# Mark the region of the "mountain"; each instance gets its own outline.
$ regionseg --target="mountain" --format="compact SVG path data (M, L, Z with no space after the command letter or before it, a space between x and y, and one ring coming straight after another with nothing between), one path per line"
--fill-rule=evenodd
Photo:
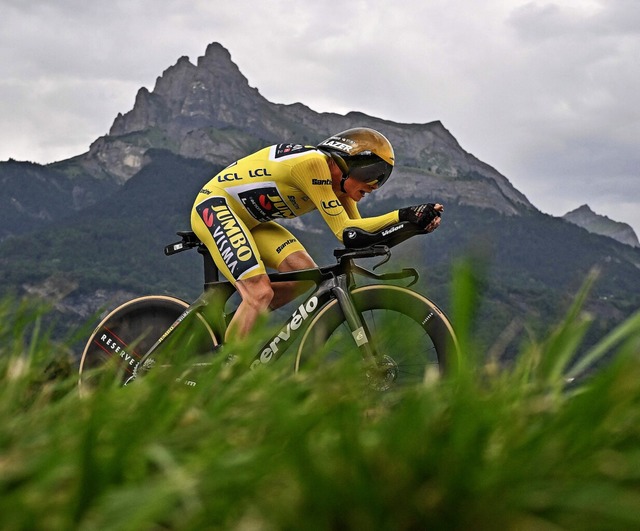
M229 52L218 43L212 43L194 65L184 56L159 76L152 92L142 87L138 92L133 109L116 117L108 134L93 142L88 152L71 159L44 166L30 164L32 170L46 176L47 186L55 189L66 208L55 208L41 219L39 226L46 226L49 219L58 219L92 203L121 186L149 162L145 155L149 149L165 149L183 157L199 159L223 166L265 145L287 141L316 144L331 134L358 125L381 129L394 145L398 162L393 178L380 193L385 197L414 198L416 189L428 189L438 200L492 209L510 216L534 208L523 194L517 191L506 178L493 168L463 150L451 133L438 121L426 124L399 124L354 112L344 116L331 113L318 113L300 103L285 105L270 103L250 84L231 60ZM11 202L3 212L7 227L0 238L37 228L38 222L21 223L28 217L18 204L22 201L19 193L6 198ZM0 163L0 182L12 172L15 162Z
M166 149L184 157L206 160L223 166L265 145L287 141L316 144L333 133L358 125L382 129L394 146L399 163L393 185L404 190L403 195L410 197L414 194L416 180L442 195L443 199L453 199L469 205L490 207L509 215L534 207L499 172L465 152L439 121L426 124L398 124L354 112L344 116L331 113L317 113L300 103L285 105L270 103L256 89L250 87L247 80L232 61L229 52L218 43L212 43L194 65L184 56L157 78L153 92L141 87L132 110L117 116L108 134L96 140L86 154L71 161L54 165L64 171L80 166L83 172L109 174L117 182L125 182L144 166L144 154L150 147Z
M636 247L640 247L640 243L637 236L631 226L625 223L615 221L605 216L596 214L588 205L583 205L561 217L566 220L587 230L592 233L607 236L626 244Z
M346 114L318 113L300 103L288 105L271 103L252 88L221 44L213 43L194 66L185 56L162 73L152 90L139 89L133 109L116 117L108 134L97 139L84 154L45 166L11 161L0 164L0 182L12 185L1 190L3 230L0 246L0 293L42 295L55 305L61 328L71 329L92 318L92 313L135 295L155 292L175 294L186 299L195 297L201 288L200 258L195 252L164 258L161 248L175 239L175 231L189 228L189 209L201 185L231 161L265 145L280 142L317 143L329 135L360 124L384 131L395 147L397 163L392 179L362 204L363 215L373 215L420 202L439 201L446 205L444 224L434 234L402 244L393 255L422 271L422 288L447 309L453 264L470 256L483 280L477 325L480 338L489 346L512 321L526 323L530 332L549 326L563 311L593 266L603 272L587 306L597 316L594 337L606 332L640 306L640 250L541 213L501 173L464 150L439 120L424 124L400 124L356 112ZM339 243L328 233L318 215L312 214L286 222L319 262L332 261L331 251Z
M0 242L10 236L25 233L45 227L87 206L94 204L98 199L115 191L118 187L111 179L96 179L88 175L81 178L70 176L51 167L28 162L9 161L0 163L0 184L2 191L0 195Z

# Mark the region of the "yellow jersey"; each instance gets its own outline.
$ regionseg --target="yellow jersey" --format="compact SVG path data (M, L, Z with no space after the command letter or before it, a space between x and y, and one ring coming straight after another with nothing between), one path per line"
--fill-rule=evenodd
M342 231L348 227L355 227L374 232L399 221L397 211L376 217L362 218L354 200L345 195L336 196L332 188L332 182L326 155L312 147L293 144L278 144L263 149L232 164L219 173L205 185L199 196L205 196L221 188L231 197L234 210L250 228L257 223L285 218L294 218L318 208L324 220L338 239L342 242Z
M206 245L223 274L232 280L265 272L262 258L271 267L276 267L288 254L305 248L286 229L274 227L276 220L296 217L317 209L338 240L342 241L343 229L354 227L373 232L398 222L398 210L380 216L361 218L356 202L345 194L336 195L332 187L332 181L326 155L313 147L296 144L277 144L262 149L232 164L213 177L199 192L192 213L192 228Z

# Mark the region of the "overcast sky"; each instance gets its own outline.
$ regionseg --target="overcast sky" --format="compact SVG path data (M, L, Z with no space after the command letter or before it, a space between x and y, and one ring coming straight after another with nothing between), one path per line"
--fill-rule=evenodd
M587 202L596 212L630 224L640 234L640 0L364 0L297 2L273 0L99 0L0 0L0 158L50 163L86 152L92 140L107 133L117 113L130 111L139 87L153 88L157 77L183 55L195 63L210 42L221 42L254 88L273 103L304 103L316 111L345 113L354 110L401 123L424 123L440 119L465 149L501 172L542 211L558 216Z

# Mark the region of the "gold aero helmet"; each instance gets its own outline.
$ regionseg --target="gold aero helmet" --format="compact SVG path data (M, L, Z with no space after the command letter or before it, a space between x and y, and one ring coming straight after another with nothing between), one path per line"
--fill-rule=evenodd
M394 153L393 148L387 138L376 130L363 127L357 127L341 132L330 137L318 144L317 149L330 155L335 161L343 172L341 187L344 192L344 181L349 177L362 182L381 186L388 180L394 165Z

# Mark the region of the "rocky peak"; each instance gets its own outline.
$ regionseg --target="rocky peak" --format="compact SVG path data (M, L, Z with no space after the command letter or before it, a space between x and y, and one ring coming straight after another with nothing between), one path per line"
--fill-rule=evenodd
M585 204L572 211L565 214L563 219L581 227L592 233L610 237L620 242L636 247L640 247L640 242L632 227L625 223L615 221L603 215L596 214L589 206Z
M219 43L215 42L208 45L203 56L199 56L197 63L198 67L215 73L232 76L240 77L246 81L246 80L235 63L233 63L230 52Z
M173 130L169 131L172 137L186 134L199 126L228 120L231 116L224 115L234 108L239 111L247 107L247 99L261 98L256 90L249 87L248 81L232 61L229 52L218 43L212 43L207 48L204 56L198 58L196 67L186 56L181 57L176 64L166 69L158 79L152 92L143 87L138 92L133 109L124 115L119 114L109 132L109 136L118 136L145 130L154 127L168 129L173 125ZM239 113L232 113L234 119L241 120L243 116Z
M333 133L357 126L366 126L383 130L394 146L398 160L395 179L379 195L381 199L390 194L412 200L416 190L432 191L434 197L475 206L492 208L504 214L515 215L533 207L525 197L513 187L506 177L462 149L452 134L438 121L425 124L400 124L355 112L344 115L317 112L299 103L286 105L270 103L251 87L225 48L218 43L211 43L195 65L186 57L182 57L159 76L152 91L142 88L138 91L133 109L117 116L108 135L98 139L83 160L85 168L111 175L120 183L125 182L145 165L145 152L151 148L162 148L187 157L203 159L215 164L226 165L260 147L277 142L297 142L314 144Z

